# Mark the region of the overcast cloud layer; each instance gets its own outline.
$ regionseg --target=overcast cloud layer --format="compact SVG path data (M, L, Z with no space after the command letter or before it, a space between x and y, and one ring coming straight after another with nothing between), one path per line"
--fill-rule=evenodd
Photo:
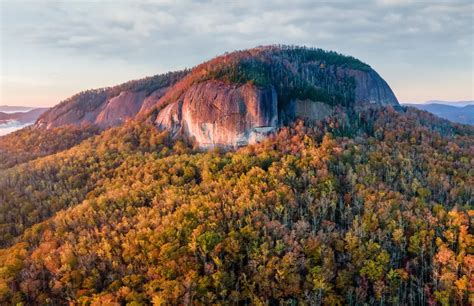
M315 46L355 56L371 65L388 81L400 101L422 101L432 99L456 100L473 99L474 5L471 1L420 1L396 0L362 1L205 1L17 1L1 0L1 83L0 104L23 105L54 105L64 98L84 89L113 85L127 80L192 66L226 51L276 43Z

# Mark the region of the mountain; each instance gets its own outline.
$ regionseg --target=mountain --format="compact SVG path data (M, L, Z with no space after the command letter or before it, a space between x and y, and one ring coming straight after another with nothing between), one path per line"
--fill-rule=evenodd
M452 106L461 107L469 105L474 105L474 100L453 101L434 100L428 100L430 101L420 102L401 102L402 104L407 105L418 105L435 104L439 104L448 105Z
M453 106L461 107L469 105L474 105L474 100L455 101L451 101L435 100L430 100L428 101L427 101L423 104L441 104Z
M24 112L29 111L33 109L33 107L18 106L0 105L0 112L8 113L17 112Z
M281 46L265 46L223 55L200 65L189 71L170 73L109 88L89 91L71 97L39 118L36 127L47 128L71 124L95 124L103 128L114 126L135 115L153 121L159 128L168 130L175 134L183 134L194 139L201 147L236 146L255 142L278 128L302 116L312 120L320 119L329 114L338 106L351 107L365 103L398 106L398 101L388 85L371 67L354 58L318 49Z
M1 106L0 109L4 109L6 112L0 112L0 135L4 135L32 124L37 120L39 116L45 112L48 108L37 108L29 110L25 108L21 107L17 107ZM12 111L17 109L17 112Z
M454 104L448 105L435 103L423 104L404 104L404 105L413 107L430 112L442 118L450 120L454 122L466 124L474 124L474 105L469 104L465 105L464 104L468 102L461 102L458 104ZM459 105L460 103L465 106L452 106L455 105Z
M224 304L267 305L468 305L473 280L472 229L474 194L473 166L474 126L457 124L415 108L399 106L387 84L365 63L333 53L303 48L267 47L228 54L171 77L163 75L131 83L131 87L117 87L77 95L44 114L34 126L0 137L0 305L219 305ZM112 100L125 92L136 97L145 90L135 101L131 118L101 116ZM252 144L236 143L235 132L267 127L274 130ZM210 132L197 139L198 128ZM203 149L211 138L212 150ZM153 91L157 96L144 104ZM99 118L112 118L107 124ZM314 64L315 57L325 63Z
M30 123L34 123L38 118L38 117L46 111L47 111L47 108L36 108L31 110L22 112L11 112L7 113L3 112L0 111L0 124L4 124L8 122L9 121L16 121L22 124Z

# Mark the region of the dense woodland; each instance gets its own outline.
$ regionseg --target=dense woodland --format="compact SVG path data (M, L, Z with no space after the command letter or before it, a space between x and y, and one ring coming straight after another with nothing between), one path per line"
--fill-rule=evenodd
M474 128L456 125L411 108L398 111L390 108L368 108L355 112L342 110L322 123L298 122L259 144L232 151L217 150L202 152L185 139L171 139L169 135L144 122L130 122L87 139L65 151L35 159L40 153L24 159L28 162L2 160L0 175L0 304L44 304L59 305L74 302L87 305L118 304L136 305L223 304L306 304L310 305L413 304L467 305L473 302L474 235L472 225L474 214ZM25 140L25 148L31 148L31 141ZM65 150L60 147L49 152Z
M44 156L48 155L68 149L78 144L82 141L99 133L99 129L95 126L90 125L88 126L66 126L48 129L36 129L32 127L28 127L11 133L0 138L0 169L4 169Z

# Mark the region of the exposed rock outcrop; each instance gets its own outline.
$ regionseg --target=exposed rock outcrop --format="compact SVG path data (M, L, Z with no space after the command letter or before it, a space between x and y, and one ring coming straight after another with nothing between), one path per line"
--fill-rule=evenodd
M154 107L157 102L171 87L171 86L188 73L187 71L178 71L132 81L112 87L86 91L77 94L67 99L45 113L39 118L35 124L36 128L49 128L67 125L87 125L92 124L104 128L118 125L131 118L134 118L140 111L146 113L146 111Z
M355 103L366 103L397 106L399 105L397 98L385 80L382 79L377 72L372 69L365 71L350 69L344 69L339 67L337 70L337 75L345 77L353 77L356 83L355 90Z
M194 85L187 91L182 100L177 101L165 107L159 114L156 120L158 127L169 130L175 133L181 131L190 136L202 147L227 146L237 146L258 141L262 137L275 129L278 125L278 118L277 95L273 87L261 89L248 84L239 86L226 84L222 82L210 81Z
M399 106L397 99L386 82L369 66L354 59L341 56L325 58L326 54L318 51L310 56L306 53L311 51L303 50L299 53L289 55L281 52L287 49L270 48L252 49L214 59L197 67L164 95L155 105L164 106L157 116L155 122L160 129L166 129L174 134L181 133L191 137L202 147L225 146L235 147L255 142L282 125L289 124L299 117L311 121L323 119L332 114L337 106L350 107L366 104L370 104ZM311 59L305 61L305 56Z
M89 102L94 101L94 103L90 103L88 107L84 107L86 103L80 103L81 107L72 107L66 104L64 108L57 108L44 116L38 121L37 126L43 127L46 122L45 128L48 128L71 124L76 125L91 124L95 124L102 128L105 128L118 125L122 123L126 120L134 117L142 107L146 97L146 92L142 91L138 92L123 91L118 95L108 99L100 95L88 98Z
M399 107L396 97L386 82L368 65L352 57L313 48L277 46L266 46L226 54L199 65L190 71L180 72L129 82L115 87L81 93L71 98L44 114L36 123L37 127L46 128L69 124L94 124L104 128L120 124L130 118L154 122L158 128L168 130L174 135L183 134L193 139L202 147L226 146L234 147L258 141L282 125L289 124L299 117L311 121L320 120L333 113L336 107L355 108L366 103L384 106L389 105Z
M117 125L121 123L125 120L129 118L133 118L141 108L144 101L146 97L146 92L142 91L138 92L134 92L124 91L117 96L110 99L104 104L101 111L94 120L94 123L100 126L110 126Z

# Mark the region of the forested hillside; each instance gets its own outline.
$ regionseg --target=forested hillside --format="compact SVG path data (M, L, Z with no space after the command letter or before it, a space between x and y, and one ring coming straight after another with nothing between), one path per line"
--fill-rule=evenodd
M28 127L1 137L0 138L0 170L41 157L65 150L70 148L84 140L99 133L99 129L95 126L65 126L44 130L36 129L32 127Z
M472 303L474 255L473 222L474 214L474 128L456 125L417 110L367 107L357 111L340 109L329 118L315 123L298 121L258 144L234 150L200 151L186 139L173 138L165 131L159 131L152 123L132 121L84 140L70 149L57 153L40 150L13 161L3 156L0 180L0 304L114 304L292 304L422 304L465 305ZM25 139L23 149L34 148L33 140Z

